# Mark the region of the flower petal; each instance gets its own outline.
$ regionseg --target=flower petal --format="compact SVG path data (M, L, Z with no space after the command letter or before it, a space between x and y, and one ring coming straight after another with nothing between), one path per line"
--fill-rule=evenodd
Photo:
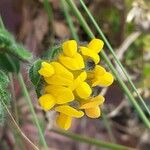
M55 111L62 113L71 117L80 118L85 114L81 111L79 111L75 109L74 108L69 106L70 105L62 105L57 107L56 106Z
M62 113L60 113L58 117L57 115L56 121L57 125L61 128L65 130L68 130L70 128L72 120L72 117L69 116Z
M73 86L73 80L67 79L67 77L64 77L60 75L54 75L48 78L44 78L45 81L49 84L54 85L58 85L69 86Z
M47 111L51 109L55 104L56 100L55 99L52 95L48 94L46 94L42 96L39 98L39 103L44 110Z
M84 70L83 73L82 71L74 81L74 86L73 90L77 88L82 82L86 80L87 76L87 74Z
M85 102L81 104L80 109L87 109L95 107L100 105L103 104L103 103L105 99L103 96L99 95L95 97L88 100L88 102Z
M88 79L95 78L97 77L95 76L101 76L105 74L106 72L105 68L101 67L100 65L96 65L94 69L93 71L92 69L92 71L88 73Z
M45 77L49 77L55 73L54 69L52 65L46 62L42 62L41 67L42 68L38 71L40 75L44 76Z
M99 53L102 49L104 45L104 42L102 40L98 39L92 39L88 45L87 47L97 53Z
M89 85L85 82L81 82L81 83L76 89L76 91L79 97L85 99L89 97L91 95L92 91Z
M55 70L55 74L60 75L68 79L73 80L74 77L72 73L62 65L60 63L56 62L51 62L51 64Z
M97 105L97 107L89 108L90 109L85 109L85 112L88 117L92 118L96 118L100 117L101 113L100 109Z
M98 64L100 60L100 58L98 54L90 49L86 47L80 47L80 52L81 50L82 55L89 57L96 63L94 64Z
M73 57L77 52L77 42L74 40L70 40L65 42L62 44L63 51L66 56Z
M92 80L92 87L97 86L102 86L106 87L111 85L113 83L114 79L111 73L107 72L102 76L98 76Z
M45 92L50 94L54 96L56 100L56 103L59 104L64 104L68 102L70 102L74 100L74 96L71 90L72 89L70 89L66 87L53 85L49 85L45 87Z
M59 56L59 60L61 64L62 64L67 68L71 70L80 70L84 68L85 67L84 62L82 56L78 53L77 53L73 56L75 57L69 57L62 55Z

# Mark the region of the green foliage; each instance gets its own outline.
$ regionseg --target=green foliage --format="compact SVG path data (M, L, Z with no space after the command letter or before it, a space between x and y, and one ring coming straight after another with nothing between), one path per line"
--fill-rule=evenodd
M3 123L4 121L5 113L4 104L8 106L9 106L10 102L10 94L7 89L9 83L9 79L5 72L4 72L0 70L0 123Z
M38 72L38 71L41 67L42 60L40 59L38 59L38 60L34 62L34 63L31 67L29 71L29 77L31 81L34 86L38 97L41 95L42 85L43 87L43 81L41 77Z
M0 54L0 68L5 71L10 72L14 72L18 73L20 69L20 63L16 57L12 56L11 57L7 54Z
M43 84L43 80L39 74L38 71L41 67L42 60L40 59L38 59L38 61L37 59L31 67L29 71L29 77L34 86L38 97L42 96L41 95ZM45 59L48 59L50 62L53 58L54 60L59 54L61 50L61 49L62 48L57 46L52 48L44 55L46 56Z
M5 30L0 28L0 52L5 53L9 53L7 54L12 55L19 59L23 61L28 61L32 56L32 54L24 48L24 47L17 43L16 42L14 38L9 32Z
M45 55L47 57L44 57L50 61L56 58L57 58L57 57L61 51L62 50L60 46L55 46L51 48L50 48Z

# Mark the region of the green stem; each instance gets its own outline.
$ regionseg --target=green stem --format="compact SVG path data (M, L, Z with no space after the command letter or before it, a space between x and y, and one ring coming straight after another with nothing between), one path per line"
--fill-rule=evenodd
M25 96L31 112L32 114L36 125L39 133L40 139L44 147L44 150L48 150L48 147L45 140L42 130L39 123L38 118L35 112L31 101L32 101L30 97L25 84L22 76L20 72L18 75L18 79L22 89Z
M112 47L105 36L100 28L92 15L88 9L83 1L84 0L80 0L80 2L82 6L86 12L92 22L96 29L99 34L102 38L106 44L108 48L112 54L115 60L123 72L131 86L136 93L139 98L145 109L148 113L150 116L150 111L145 102L144 101L144 100L139 93L136 88L127 72L124 68L120 61L117 57L115 53L114 52L114 51Z
M149 121L140 107L137 102L134 98L132 94L126 85L122 80L120 76L105 53L104 51L101 51L101 56L102 56L104 60L107 64L116 78L117 78L117 80L124 91L128 97L130 101L133 105L137 111L140 117L148 128L150 129L150 123ZM78 19L83 28L87 34L91 39L95 37L85 20L76 6L72 0L66 0L66 1Z
M65 0L61 0L62 7L64 12L65 17L71 32L72 36L75 40L79 42L79 38L77 34L76 35L76 30L73 24L72 18L70 17L67 5L66 4Z
M49 21L49 23L52 23L53 17L52 9L49 4L48 0L44 0L44 7L47 12L48 17Z
M80 135L68 132L61 130L52 129L51 131L55 133L59 134L72 139L76 141L82 142L94 145L98 147L109 148L107 149L116 150L133 150L133 148L130 148L122 145L116 144L114 144L107 142L102 141L92 138L85 137Z

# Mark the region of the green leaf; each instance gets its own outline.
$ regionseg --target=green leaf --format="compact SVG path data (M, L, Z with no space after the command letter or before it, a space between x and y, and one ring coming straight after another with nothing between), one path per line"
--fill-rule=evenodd
M32 53L27 50L21 45L17 44L14 44L10 46L7 50L8 53L11 54L17 58L23 61L29 61L32 57Z
M50 61L56 58L57 58L57 57L62 50L60 46L55 46L51 48L50 48L45 55L47 57L43 57L49 60Z
M11 97L10 93L7 89L7 87L9 83L9 79L7 75L1 70L0 71L0 123L3 123L4 122L5 112L4 104L8 106L10 105L10 97Z
M5 74L1 69L0 71L0 86L7 88L5 87L7 87L9 83L9 79L7 75L6 76L6 72Z
M32 57L32 53L27 50L21 45L17 43L16 42L13 36L6 30L0 28L0 52L4 53L8 53L10 56L10 54L14 56L23 61L29 61Z
M17 60L19 59L17 59L13 56L10 57L8 54L0 54L0 69L5 71L8 72L14 72L18 73L20 69L20 62Z
M29 71L29 77L34 86L38 97L41 96L41 92L43 85L43 81L39 73L38 72L38 71L41 67L42 60L40 59L38 59L38 60L34 62L34 63L31 67Z

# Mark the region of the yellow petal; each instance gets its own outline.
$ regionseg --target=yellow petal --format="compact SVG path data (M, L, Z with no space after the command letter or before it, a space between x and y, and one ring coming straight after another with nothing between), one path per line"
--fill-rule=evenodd
M104 42L102 40L98 39L95 39L91 40L87 47L90 49L91 49L97 53L99 53L102 49L104 45Z
M85 114L81 111L79 111L75 109L74 108L69 106L70 105L62 105L57 107L56 106L55 111L62 113L71 117L80 118Z
M81 104L80 109L87 109L95 107L100 105L103 104L103 103L105 99L103 96L99 95L95 97L88 100L88 102L83 102L85 103Z
M74 81L74 89L76 89L81 83L81 82L85 81L87 77L87 74L84 70L83 73L82 71Z
M42 62L41 67L42 68L38 71L40 75L44 76L45 77L49 77L55 73L54 69L52 65L46 62Z
M88 117L92 118L96 118L100 117L101 113L100 109L97 105L97 107L89 108L90 109L85 109L85 112Z
M96 63L94 64L98 64L100 60L100 58L98 54L94 51L93 50L86 47L80 47L80 52L81 50L82 55L89 57Z
M73 80L67 79L67 77L68 76L64 77L60 75L55 75L54 73L54 75L48 78L44 78L45 81L49 84L54 85L58 85L69 86L73 86Z
M91 95L92 91L89 85L85 82L81 82L81 83L76 89L76 91L79 97L85 99L89 97Z
M77 42L74 40L70 40L65 42L62 44L63 51L66 56L73 57L77 52Z
M56 100L55 99L52 95L48 94L46 94L42 96L39 98L39 103L42 108L46 111L50 110L55 104Z
M101 67L100 65L96 65L93 71L89 72L88 75L88 79L95 78L97 76L101 76L105 74L106 72L105 68Z
M50 94L54 96L56 100L56 103L59 104L64 104L70 102L74 100L74 96L72 92L69 88L61 86L51 85L49 85L45 87L45 92Z
M70 128L72 120L72 117L66 115L62 113L60 113L58 117L57 115L56 121L57 125L61 128L65 130L68 130Z
M60 63L56 62L52 62L51 64L55 70L55 74L60 75L68 79L73 80L74 78L73 74L67 69L62 65Z
M61 64L62 64L67 68L71 70L80 70L84 68L85 67L84 62L82 56L78 53L77 53L73 56L75 57L69 57L62 55L59 56L59 60Z
M114 79L111 73L107 72L102 76L98 76L94 79L93 79L92 83L93 82L92 86L98 86L96 85L101 86L102 86L106 87L111 85L113 83Z

